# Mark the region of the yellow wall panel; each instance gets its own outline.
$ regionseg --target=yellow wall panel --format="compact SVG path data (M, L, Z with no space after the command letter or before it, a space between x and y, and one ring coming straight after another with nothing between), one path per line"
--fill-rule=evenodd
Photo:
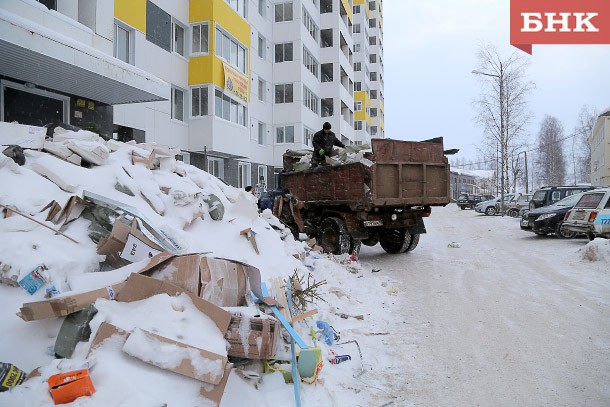
M146 0L114 0L114 9L115 17L120 20L140 31L146 34Z

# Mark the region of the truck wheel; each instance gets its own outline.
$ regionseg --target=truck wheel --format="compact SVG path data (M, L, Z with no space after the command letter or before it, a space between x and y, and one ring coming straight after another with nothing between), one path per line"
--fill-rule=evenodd
M420 238L420 234L413 234L411 238L411 242L408 247L406 251L406 252L410 252L416 248L419 242Z
M320 246L324 249L325 252L337 255L348 253L350 249L350 236L347 231L347 227L342 219L334 217L328 217L322 221L318 238Z
M408 233L406 229L387 229L380 233L380 242L382 249L388 253L393 254L404 253L408 249L412 239L412 235Z

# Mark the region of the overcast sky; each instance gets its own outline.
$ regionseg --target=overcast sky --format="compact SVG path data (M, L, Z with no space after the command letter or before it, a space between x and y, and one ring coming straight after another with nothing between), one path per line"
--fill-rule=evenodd
M509 0L384 0L384 28L385 112L386 138L420 140L441 136L445 137L445 148L460 148L460 153L455 157L477 158L476 146L483 139L483 132L474 120L475 110L472 103L481 90L477 76L471 73L477 64L476 55L480 42L493 44L505 59L514 51L527 55L510 45ZM528 100L534 117L529 127L530 138L534 141L542 119L547 113L559 119L563 125L566 136L572 133L583 105L590 105L600 111L610 107L610 45L534 45L527 76L537 86Z

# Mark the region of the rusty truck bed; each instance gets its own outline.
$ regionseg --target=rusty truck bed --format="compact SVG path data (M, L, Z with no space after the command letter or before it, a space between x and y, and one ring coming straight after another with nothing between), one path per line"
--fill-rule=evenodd
M433 206L446 205L450 202L449 181L449 164L443 152L443 145L438 143L404 141L385 139L376 139L372 141L372 154L368 158L374 163L370 167L362 163L354 163L335 166L325 166L298 172L286 172L282 174L282 186L288 188L300 201L322 203L334 205L347 205L354 209L358 207L368 209L378 206L395 206L400 207L426 205Z

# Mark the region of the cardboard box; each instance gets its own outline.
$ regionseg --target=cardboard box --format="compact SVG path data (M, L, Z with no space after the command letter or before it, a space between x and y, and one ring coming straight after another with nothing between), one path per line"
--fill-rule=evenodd
M249 359L272 359L275 353L279 327L278 321L274 318L264 315L259 317L249 316L242 314L237 311L232 311L231 322L225 336L230 345L227 355L231 356ZM243 334L243 332L248 332L247 338Z
M90 396L95 393L95 389L91 380L88 369L85 369L54 375L48 378L48 384L51 394L56 405L61 404L69 403L82 396Z

